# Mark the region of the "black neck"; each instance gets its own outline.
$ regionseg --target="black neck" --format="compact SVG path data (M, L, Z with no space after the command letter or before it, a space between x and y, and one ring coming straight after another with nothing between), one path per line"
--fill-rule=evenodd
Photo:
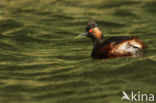
M97 48L96 47L102 43L103 43L103 39L101 38L94 38L93 41L93 49Z

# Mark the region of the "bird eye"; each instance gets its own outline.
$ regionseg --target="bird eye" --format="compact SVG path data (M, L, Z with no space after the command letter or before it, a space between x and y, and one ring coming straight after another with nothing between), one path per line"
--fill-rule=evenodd
M93 32L92 31L90 28L89 32Z

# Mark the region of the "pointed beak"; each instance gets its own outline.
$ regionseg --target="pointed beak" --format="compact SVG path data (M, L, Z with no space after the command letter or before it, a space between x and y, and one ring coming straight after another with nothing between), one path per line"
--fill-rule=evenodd
M87 36L88 32L84 32L84 33L78 35L81 36Z

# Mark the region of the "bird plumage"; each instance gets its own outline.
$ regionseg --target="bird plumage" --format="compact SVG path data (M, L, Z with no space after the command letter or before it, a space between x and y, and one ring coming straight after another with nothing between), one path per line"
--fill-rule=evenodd
M138 56L142 50L143 49L146 47L141 41L141 40L135 37L122 36L116 37L112 37L104 41L103 40L103 36L102 32L97 25L96 22L89 22L87 26L86 27L86 32L82 34L87 36L93 40L93 48L92 55L91 53L92 58L102 59L103 58L109 58L125 56Z

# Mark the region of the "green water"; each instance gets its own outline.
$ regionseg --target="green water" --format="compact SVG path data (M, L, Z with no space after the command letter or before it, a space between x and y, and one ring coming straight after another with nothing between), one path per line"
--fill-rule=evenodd
M156 95L156 19L156 0L89 0L91 1L83 0L8 0L1 0L0 3L0 103L121 103L122 91L128 92L132 91L144 93L151 93ZM82 33L87 22L92 20L96 21L102 29L103 32L106 39L112 36L137 36L143 40L149 47L144 52L144 56L139 58L128 58L130 57L102 60L92 60L90 56L92 49L92 41L88 38L84 37L80 38L78 34ZM130 102L124 101L126 103ZM136 102L140 103L144 102Z

